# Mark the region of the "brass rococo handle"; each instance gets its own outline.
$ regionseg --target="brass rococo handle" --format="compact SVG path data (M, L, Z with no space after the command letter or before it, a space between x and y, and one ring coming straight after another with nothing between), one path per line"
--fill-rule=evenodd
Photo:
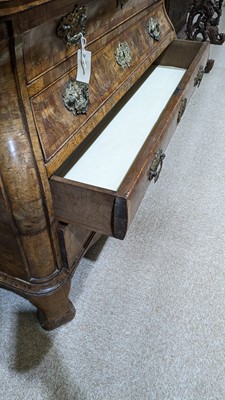
M57 31L57 35L62 39L63 39L66 44L72 46L76 46L79 42L81 38L81 37L85 35L86 21L87 21L86 8L85 6L81 7L82 6L75 6L74 11L68 14L62 18L58 26Z
M155 183L158 179L162 169L163 163L164 157L165 159L165 154L164 154L162 149L159 149L155 154L151 165L148 178L151 181L153 178Z

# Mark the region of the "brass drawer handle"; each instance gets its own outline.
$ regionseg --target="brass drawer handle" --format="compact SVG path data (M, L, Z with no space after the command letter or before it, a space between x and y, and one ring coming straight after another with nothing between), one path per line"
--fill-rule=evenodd
M181 120L186 108L187 104L187 98L184 98L181 103L181 105L178 115L177 122L178 124Z
M87 18L86 11L86 7L75 6L75 10L62 18L57 29L57 34L67 45L76 46L80 41L81 37L85 35L85 31Z
M201 64L201 66L199 68L197 75L194 80L194 86L195 86L199 87L203 78L205 69L204 68Z
M155 183L158 179L162 169L163 163L164 157L165 159L165 154L164 154L162 149L161 149L156 152L154 157L150 168L148 180L149 178L150 182L153 178L154 180Z

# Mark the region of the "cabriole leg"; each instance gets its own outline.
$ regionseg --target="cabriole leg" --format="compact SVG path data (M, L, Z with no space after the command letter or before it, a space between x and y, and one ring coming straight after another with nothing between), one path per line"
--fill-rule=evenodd
M72 303L68 298L70 287L70 281L68 283L56 291L51 294L45 296L37 297L37 296L29 298L29 301L38 308L37 315L39 322L43 329L48 330L52 330L70 321L74 318L76 312L74 307Z

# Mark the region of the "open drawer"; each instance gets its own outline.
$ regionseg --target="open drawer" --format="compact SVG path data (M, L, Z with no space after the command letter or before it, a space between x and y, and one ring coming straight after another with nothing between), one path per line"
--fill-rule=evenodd
M147 189L150 181L158 179L162 166L166 148L184 112L187 103L196 87L200 84L208 57L209 44L202 43L174 40L161 56L123 98L106 118L104 118L92 134L90 139L85 141L63 165L56 175L51 176L50 181L56 216L58 220L68 223L73 223L84 228L123 239Z

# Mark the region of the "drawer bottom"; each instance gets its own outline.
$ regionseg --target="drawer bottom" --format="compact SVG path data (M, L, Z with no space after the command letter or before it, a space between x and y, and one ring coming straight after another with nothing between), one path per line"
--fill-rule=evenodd
M124 178L153 127L168 102L181 79L185 73L185 69L167 66L157 66L151 73L142 85L120 110L112 120L101 133L91 146L63 177L67 179L106 189L116 191Z

